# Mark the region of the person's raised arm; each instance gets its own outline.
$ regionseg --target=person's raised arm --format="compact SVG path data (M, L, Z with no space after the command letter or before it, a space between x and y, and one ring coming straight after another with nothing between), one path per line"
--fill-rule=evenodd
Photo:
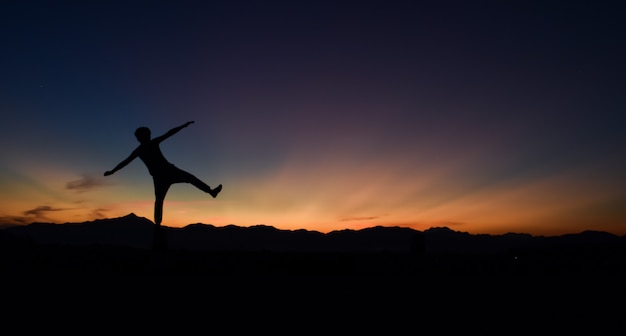
M181 130L182 129L188 126L193 123L195 122L193 121L189 121L179 126L173 128L168 131L164 134L156 138L155 139L160 142L169 137L175 134Z
M122 161L111 170L104 173L104 176L108 176L123 168L136 158L138 156L136 152L137 151L133 151L127 158Z

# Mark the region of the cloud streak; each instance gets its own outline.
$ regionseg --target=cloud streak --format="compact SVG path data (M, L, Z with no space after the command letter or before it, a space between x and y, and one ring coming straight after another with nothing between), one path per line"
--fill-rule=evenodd
M105 213L109 211L109 209L103 208L99 208L91 211L91 216L92 216L99 219L105 218L107 217Z
M53 213L61 213L61 217L70 218L75 218L71 221L83 221L107 218L107 213L111 210L107 208L95 208L88 212L87 212L86 216L79 214L86 209L80 207L76 208L68 207L55 207L46 205L42 205L22 212L22 216L8 216L0 217L0 226L5 225L26 225L38 221L42 221L54 223L60 222L57 217L57 220L53 219ZM67 219L60 221L69 221Z
M54 208L50 206L38 206L36 208L24 211L22 215L29 216L33 216L36 218L49 220L46 216L47 213L54 212L67 210L69 209L63 208Z
M0 217L0 229L17 225L24 225L28 224L27 220L25 218L17 216L2 216L4 217Z
M354 217L344 218L338 219L341 221L358 221L373 220L378 218L381 216L368 216L366 217Z
M71 181L66 183L66 189L70 190L74 190L79 193L85 192L93 189L108 185L108 184L101 179L89 174L83 174L80 179Z

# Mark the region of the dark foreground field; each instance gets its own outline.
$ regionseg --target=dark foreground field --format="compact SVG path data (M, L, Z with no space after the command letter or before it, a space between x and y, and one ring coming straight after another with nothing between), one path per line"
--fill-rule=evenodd
M560 334L585 330L594 334L611 334L623 319L625 293L626 253L619 248L596 248L547 249L501 253L350 252L221 251L195 251L179 249L156 250L112 245L92 245L82 246L6 241L0 249L0 270L5 311L4 326L16 324L21 329L37 328L45 321L46 330L85 332L85 325L89 325L89 330L114 333L131 328L145 332L168 330L178 333L214 332L219 329L231 333L263 332L297 334L376 332L388 335L433 331L444 333L493 331L497 333L536 332Z
M546 249L526 251L509 251L505 253L421 253L383 251L371 252L296 252L263 250L229 251L166 249L160 250L109 245L90 245L84 246L31 243L11 246L3 245L0 260L1 270L16 272L84 272L212 274L291 274L314 275L388 274L396 275L481 274L626 274L626 251L613 248Z

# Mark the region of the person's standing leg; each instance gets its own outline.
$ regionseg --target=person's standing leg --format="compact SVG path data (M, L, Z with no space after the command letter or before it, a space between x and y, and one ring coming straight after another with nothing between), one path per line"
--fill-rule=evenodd
M154 188L155 186L155 193L154 216L154 221L156 225L161 225L163 214L163 206L165 197L169 188L169 184L160 184L155 181Z
M165 250L166 246L166 241L165 232L161 226L163 214L163 206L165 197L170 186L170 184L162 181L158 181L154 178L155 203L154 206L154 216L155 228L153 240L153 248L160 250Z

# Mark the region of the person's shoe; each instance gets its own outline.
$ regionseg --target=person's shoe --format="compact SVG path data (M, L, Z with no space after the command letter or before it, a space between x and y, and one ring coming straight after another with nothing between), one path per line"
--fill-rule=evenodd
M222 185L221 184L216 187L217 188L212 189L209 193L213 198L217 197L217 196L221 190L222 189Z

